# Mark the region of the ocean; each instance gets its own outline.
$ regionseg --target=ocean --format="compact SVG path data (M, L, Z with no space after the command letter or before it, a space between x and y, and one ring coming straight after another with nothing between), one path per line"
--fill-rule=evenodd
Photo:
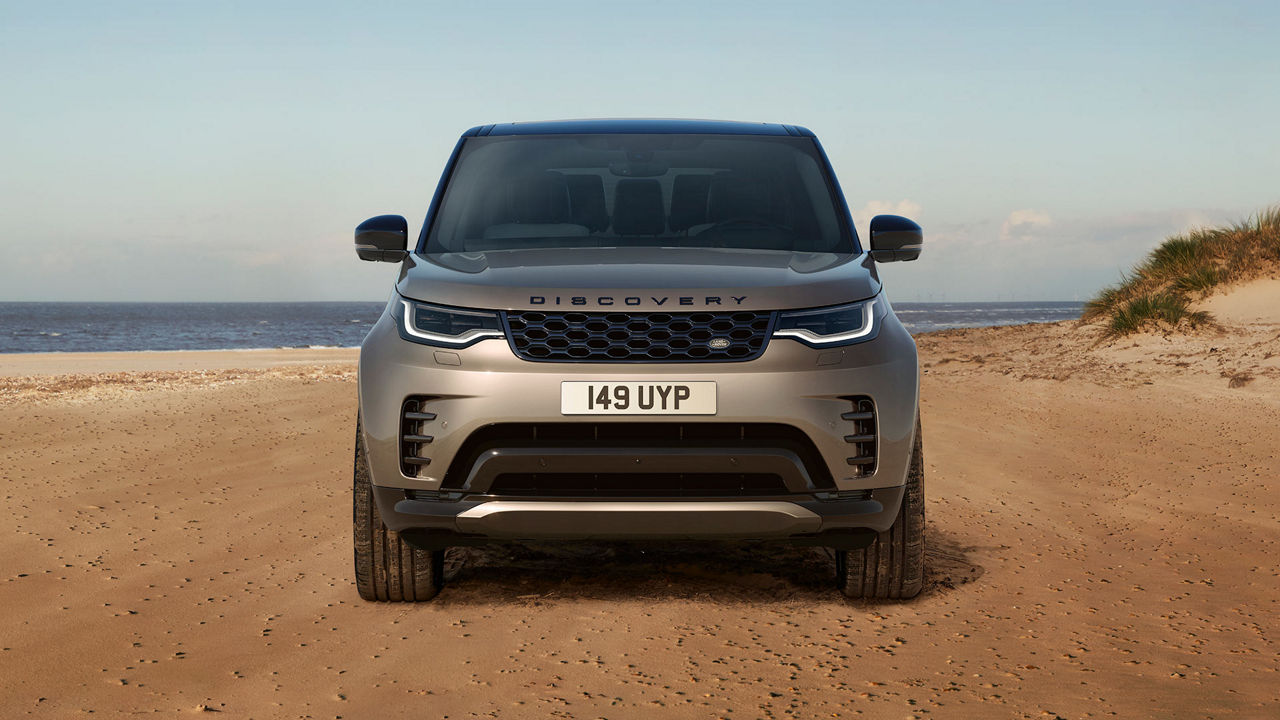
M357 347L383 310L385 302L306 302L298 303L0 303L0 353L69 352L334 347ZM914 334L952 328L1048 322L1078 318L1083 304L1075 302L905 303L893 303L901 322Z

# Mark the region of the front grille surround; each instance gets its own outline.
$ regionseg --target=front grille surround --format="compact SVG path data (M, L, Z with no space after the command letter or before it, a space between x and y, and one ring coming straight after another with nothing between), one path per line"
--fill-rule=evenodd
M511 348L520 359L537 362L608 362L663 363L738 362L756 359L763 353L776 323L776 313L749 311L650 312L584 312L551 310L503 311L502 320Z

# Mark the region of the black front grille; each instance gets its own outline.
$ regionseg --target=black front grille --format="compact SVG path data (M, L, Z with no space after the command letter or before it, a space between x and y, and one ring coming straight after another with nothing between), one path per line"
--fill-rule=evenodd
M556 497L676 497L755 496L785 495L789 492L781 477L772 474L690 473L640 474L546 473L508 473L497 476L489 491L493 495Z
M601 313L547 311L511 311L504 314L510 340L517 355L525 360L567 362L724 362L752 360L763 352L773 325L773 312Z
M488 450L504 448L615 448L619 447L695 449L701 447L730 448L780 448L792 451L800 458L816 490L834 489L832 475L812 440L799 428L779 423L656 422L565 423L550 422L546 423L502 423L485 426L469 435L457 452L445 474L442 489L458 489L463 486L474 463ZM736 474L716 474L722 477L714 483L744 483L742 490L752 489L761 478ZM550 479L548 474L539 474L539 481L550 481L553 486L564 481ZM684 473L683 478L667 478L672 482L687 482L693 475ZM662 477L655 474L643 474L646 478Z

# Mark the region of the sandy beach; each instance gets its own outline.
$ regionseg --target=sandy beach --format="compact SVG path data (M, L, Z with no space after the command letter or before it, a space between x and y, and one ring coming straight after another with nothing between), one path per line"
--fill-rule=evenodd
M912 602L848 602L832 588L831 559L821 550L763 546L586 544L450 551L447 587L432 604L382 605L360 602L351 581L350 519L351 445L356 411L355 350L0 356L0 469L5 511L0 519L0 714L10 718L224 713L224 717L642 718L991 717L1275 717L1280 686L1280 319L1250 292L1215 308L1223 326L1184 337L1152 334L1092 346L1094 334L1071 323L946 332L920 337L926 465L928 572L925 593Z

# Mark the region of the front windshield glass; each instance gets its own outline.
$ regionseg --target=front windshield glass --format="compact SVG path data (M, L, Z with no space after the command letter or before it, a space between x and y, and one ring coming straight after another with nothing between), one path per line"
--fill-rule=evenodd
M597 135L540 135L467 138L428 237L427 253L465 252L541 248L608 247L686 247L853 253L853 241L836 211L832 190L813 140L803 137L716 135Z

